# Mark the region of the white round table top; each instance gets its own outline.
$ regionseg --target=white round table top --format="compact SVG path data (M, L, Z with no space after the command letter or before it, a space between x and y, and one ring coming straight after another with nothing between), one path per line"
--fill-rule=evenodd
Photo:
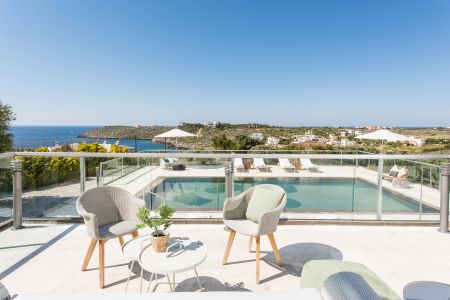
M149 233L146 235L142 235L132 239L126 242L122 248L122 251L125 256L132 260L138 260L141 252L145 247L151 244L150 237Z
M170 239L168 252L155 252L151 244L149 235L137 237L125 244L123 248L124 254L133 259L139 259L139 262L143 269L150 272L160 274L170 274L182 272L190 270L201 264L207 258L207 248L201 241L193 239L177 237Z

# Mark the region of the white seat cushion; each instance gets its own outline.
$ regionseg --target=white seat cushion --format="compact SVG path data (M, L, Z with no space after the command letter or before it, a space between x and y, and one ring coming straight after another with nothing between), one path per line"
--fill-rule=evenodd
M397 177L402 178L400 177L404 177L406 176L408 172L406 167L401 167L399 171Z
M224 222L229 228L237 232L238 233L250 236L258 236L259 234L259 224L253 222L246 219L234 219L230 220L225 218Z

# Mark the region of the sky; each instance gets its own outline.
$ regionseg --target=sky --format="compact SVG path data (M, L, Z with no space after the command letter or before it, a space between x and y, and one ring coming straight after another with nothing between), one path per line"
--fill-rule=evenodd
M174 125L180 122L218 121L236 123L254 122L286 126L342 126L374 124L388 126L450 126L450 1L420 0L334 0L286 1L216 0L106 1L88 0L0 0L0 100L12 106L17 116L16 125Z

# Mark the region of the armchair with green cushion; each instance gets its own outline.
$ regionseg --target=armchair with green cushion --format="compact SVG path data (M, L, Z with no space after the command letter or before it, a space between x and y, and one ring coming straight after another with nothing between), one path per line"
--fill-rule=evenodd
M277 229L279 218L287 202L286 192L280 186L269 184L261 184L253 187L234 197L225 200L223 208L223 220L230 230L228 241L223 260L223 264L227 263L228 258L236 232L250 237L249 246L249 252L251 249L253 237L256 239L256 282L259 283L260 245L260 236L267 235L271 244L277 264L281 266L281 260L276 242L273 234Z

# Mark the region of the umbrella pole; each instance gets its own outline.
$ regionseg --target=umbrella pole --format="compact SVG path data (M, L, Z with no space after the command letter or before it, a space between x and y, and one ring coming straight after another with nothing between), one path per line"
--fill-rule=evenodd
M165 151L167 147L166 138L164 140L165 149L164 149Z

